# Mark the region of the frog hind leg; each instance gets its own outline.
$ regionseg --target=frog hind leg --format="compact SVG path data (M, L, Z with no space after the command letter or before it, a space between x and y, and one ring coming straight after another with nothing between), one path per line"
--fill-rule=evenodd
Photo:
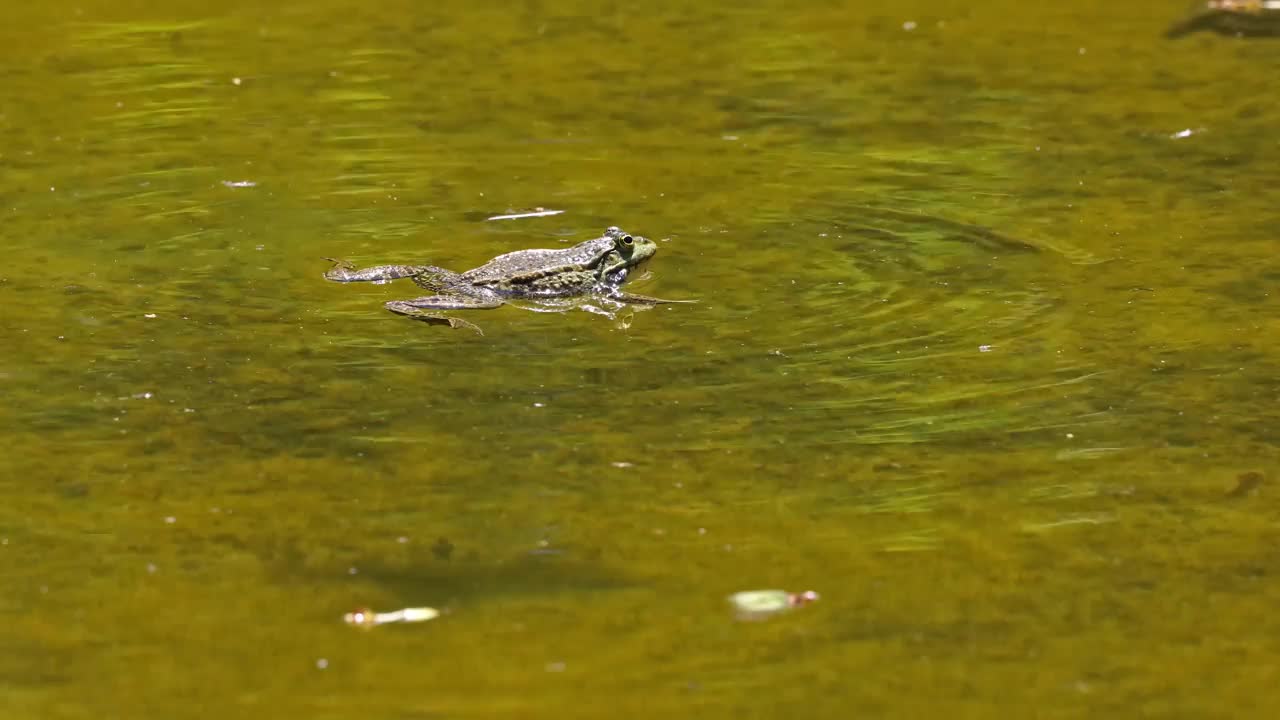
M504 304L503 299L494 293L467 295L458 294L427 296L403 301L393 301L386 303L385 307L390 311L428 324L445 325L455 329L466 327L482 335L482 330L474 324L457 318L442 315L432 311L494 309Z
M1165 31L1165 38L1178 38L1201 30L1213 30L1221 20L1218 10L1198 13L1173 25Z
M388 265L357 269L353 265L345 261L331 258L325 258L335 265L323 274L325 279L336 282L366 282L383 283L402 278L413 277L435 269L428 266L398 265Z
M432 266L423 266L420 271L412 276L412 281L419 286L434 293L446 293L456 288L466 288L469 284L461 274L441 268Z

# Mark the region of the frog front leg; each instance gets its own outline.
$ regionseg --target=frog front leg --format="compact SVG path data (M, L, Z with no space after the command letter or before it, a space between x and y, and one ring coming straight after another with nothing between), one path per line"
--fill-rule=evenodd
M385 283L398 279L415 276L432 269L428 266L398 265L388 265L357 269L349 262L331 258L324 258L334 263L334 267L324 273L325 279L336 282L364 282Z
M410 300L386 302L385 307L391 312L430 324L447 325L454 329L465 327L483 335L479 327L467 321L439 314L431 311L452 310L469 310L494 309L504 304L503 300L498 294L485 292L473 295L455 294L447 294L421 297Z
M605 294L605 296L616 301L629 304L646 305L671 304L686 304L697 303L697 300L674 300L657 298L643 295L633 294L615 290Z

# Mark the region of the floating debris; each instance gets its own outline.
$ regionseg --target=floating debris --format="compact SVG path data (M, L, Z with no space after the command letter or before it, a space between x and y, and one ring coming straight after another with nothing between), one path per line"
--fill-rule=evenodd
M534 211L493 216L486 218L490 221L518 219L540 217L551 216L561 214L566 211L560 210L548 210L541 208L536 208Z
M220 183L229 188L247 188L254 187L258 184L255 181L243 180L236 181L224 180Z
M440 612L434 608L426 607L415 607L382 613L376 612L368 608L361 608L344 615L344 620L347 624L364 628L370 628L380 625L395 623L423 622L439 617Z
M1209 31L1224 35L1247 37L1271 37L1280 36L1280 0L1206 0L1195 4L1193 16L1171 26L1165 33L1166 37L1175 38L1200 31Z
M769 589L765 590L744 591L732 594L727 598L739 620L761 620L811 603L819 599L818 593L812 590L799 593L793 593L783 590Z
M1100 525L1114 522L1118 519L1114 515L1104 514L1100 515L1076 515L1064 517L1058 520L1040 523L1023 523L1021 528L1024 532L1033 533L1038 533L1069 526L1092 525Z

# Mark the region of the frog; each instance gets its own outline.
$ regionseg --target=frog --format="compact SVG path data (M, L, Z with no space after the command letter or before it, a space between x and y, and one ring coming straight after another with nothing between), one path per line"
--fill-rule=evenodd
M434 294L407 300L393 300L385 304L387 311L430 324L469 329L483 335L483 331L474 323L439 312L495 309L514 300L530 301L550 309L564 309L564 301L576 298L598 298L617 305L652 305L697 302L692 300L669 300L624 292L619 288L654 256L658 246L651 240L611 226L599 237L563 249L525 249L500 255L484 264L461 273L430 265L383 265L359 269L345 260L324 258L334 264L323 276L333 282L363 282L384 283L406 278Z
M1195 3L1193 13L1190 17L1171 26L1165 33L1166 37L1175 38L1200 31L1209 31L1224 35L1246 37L1280 37L1280 0L1200 0Z

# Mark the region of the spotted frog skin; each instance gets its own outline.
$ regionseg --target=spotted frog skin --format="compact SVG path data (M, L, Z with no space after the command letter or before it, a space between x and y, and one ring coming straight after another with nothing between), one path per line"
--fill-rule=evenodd
M1247 37L1280 37L1280 0L1198 0L1195 4L1193 13L1186 19L1174 24L1166 32L1166 37L1174 38L1200 31L1209 31L1224 35Z
M454 328L465 327L480 332L478 327L467 321L439 314L439 311L494 309L513 299L536 300L596 296L622 303L650 305L693 301L666 300L622 292L619 288L626 279L655 254L657 244L646 238L632 235L616 227L610 227L599 237L565 249L529 249L503 254L478 267L461 273L426 265L389 265L358 269L343 261L330 259L335 265L323 275L328 280L336 282L387 282L405 277L435 294L408 300L386 302L389 311L432 324L444 324Z

